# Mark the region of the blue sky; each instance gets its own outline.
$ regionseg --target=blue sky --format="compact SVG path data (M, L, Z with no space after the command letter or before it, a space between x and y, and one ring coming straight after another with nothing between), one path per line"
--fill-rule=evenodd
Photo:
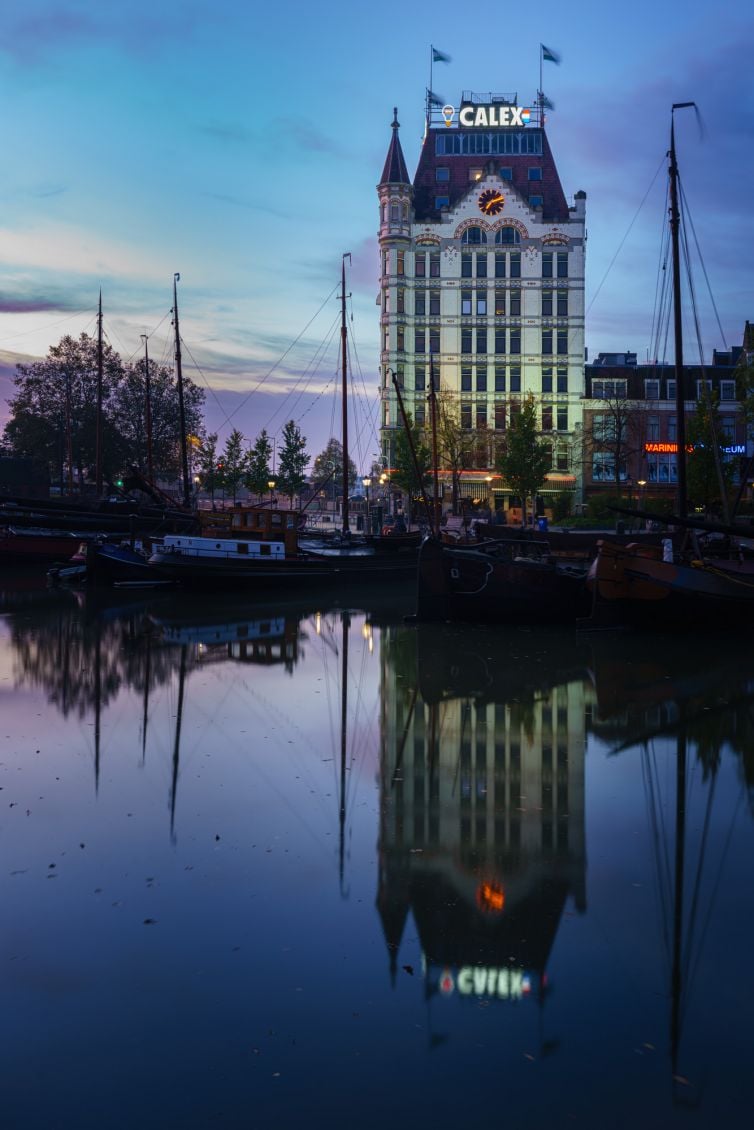
M150 356L169 359L172 272L181 271L179 298L186 373L208 389L207 423L223 435L235 424L249 437L297 419L315 455L338 429L333 393L337 368L337 290L341 253L352 252L353 357L362 392L353 457L365 469L374 451L378 362L376 192L397 104L403 145L410 172L418 159L430 42L453 57L450 65L435 65L433 86L446 100L457 101L462 89L512 91L529 104L538 86L540 41L562 53L562 65L544 64L545 91L555 104L547 128L567 197L587 191L587 343L589 351L635 349L643 359L649 346L664 203L670 103L694 99L701 109L703 137L690 113L677 122L677 143L685 189L727 342L739 343L745 319L754 319L754 221L752 215L754 107L749 65L754 51L754 20L742 0L717 8L641 0L608 13L603 3L540 3L533 8L462 9L444 0L425 6L284 2L264 8L222 0L136 1L116 8L89 1L11 0L0 9L0 139L4 159L0 190L0 420L16 359L41 355L64 334L93 329L98 290L102 286L107 338L127 358L141 350L140 334L151 333ZM705 356L724 344L699 278Z

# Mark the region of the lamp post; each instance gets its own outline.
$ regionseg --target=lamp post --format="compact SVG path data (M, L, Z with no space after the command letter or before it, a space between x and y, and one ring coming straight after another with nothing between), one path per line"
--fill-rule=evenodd
M273 492L276 485L276 480L272 478L269 479L267 484L270 494L270 504L272 507L273 499Z
M637 480L637 485L639 489L639 497L638 501L639 509L643 512L644 506L644 492L647 484L647 480L642 479Z

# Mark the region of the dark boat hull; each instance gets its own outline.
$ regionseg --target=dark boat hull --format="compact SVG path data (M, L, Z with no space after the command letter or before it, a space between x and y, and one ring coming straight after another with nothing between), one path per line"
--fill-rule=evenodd
M586 614L590 605L586 584L586 570L554 561L547 556L533 557L518 556L512 543L483 543L477 546L453 546L428 538L420 549L418 566L417 617L421 622L437 620L508 623L569 623Z
M332 551L286 558L282 560L266 559L199 559L188 554L158 552L151 556L149 567L157 578L172 580L186 587L209 589L235 588L261 592L266 590L305 592L307 586L349 586L365 584L410 582L416 575L416 553L379 555L369 551Z

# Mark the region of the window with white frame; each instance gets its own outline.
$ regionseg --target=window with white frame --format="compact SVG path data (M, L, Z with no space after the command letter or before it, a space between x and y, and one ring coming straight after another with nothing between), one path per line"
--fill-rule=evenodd
M736 399L736 382L733 380L720 380L720 401L731 401Z
M658 400L660 395L660 383L659 379L646 379L644 383L645 389L645 399L650 400Z
M592 379L592 397L596 399L624 399L627 395L627 379L618 379L614 380L599 378Z

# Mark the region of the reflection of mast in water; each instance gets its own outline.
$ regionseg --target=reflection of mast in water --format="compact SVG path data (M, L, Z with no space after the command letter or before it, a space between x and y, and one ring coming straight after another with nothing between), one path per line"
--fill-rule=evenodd
M145 640L145 671L143 700L142 723L142 767L145 763L148 721L151 663L152 631L146 633Z
M345 828L346 814L346 769L347 747L347 701L348 679L348 653L350 622L350 613L344 610L341 617L342 625L342 659L341 682L341 716L340 739L340 792L339 815L339 874L341 895L345 895L344 886Z
M175 818L180 756L180 742L187 662L187 647L185 643L181 648L181 653L179 669L178 693L174 747L173 751L170 796L170 827L171 839L175 840Z
M100 772L101 717L102 682L101 677L101 664L102 660L101 649L101 621L97 619L96 624L94 670L94 695L95 717L94 733L95 751L95 793L98 793Z

